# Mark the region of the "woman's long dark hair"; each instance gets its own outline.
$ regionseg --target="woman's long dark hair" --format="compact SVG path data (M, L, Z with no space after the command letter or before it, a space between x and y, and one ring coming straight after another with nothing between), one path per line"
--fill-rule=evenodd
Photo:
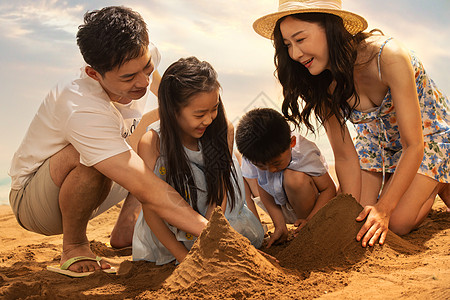
M359 104L359 98L356 92L353 79L353 73L357 55L357 47L371 34L361 32L353 36L346 30L340 17L334 15L322 13L304 13L291 15L293 17L308 22L317 24L325 29L329 52L330 68L317 75L311 75L307 69L300 63L291 59L282 37L280 29L280 24L285 18L280 19L277 23L274 30L274 36L276 76L283 87L284 100L282 106L282 113L297 126L304 124L308 130L315 132L314 128L310 121L311 116L313 113L321 125L334 114L343 126L353 110ZM354 95L355 101L352 106L346 101ZM332 94L330 92L330 86L334 80L335 84ZM304 101L300 110L299 106L300 97Z
M166 178L168 183L175 188L180 195L198 212L197 197L197 190L188 158L184 150L180 135L181 130L177 121L177 116L183 107L187 106L194 95L204 92L208 93L220 89L220 85L217 79L217 74L210 64L204 61L200 61L194 57L180 59L168 67L162 77L159 88L158 97L160 121L160 148L165 159L166 167ZM233 181L237 183L237 177L228 144L228 126L222 101L219 95L219 102L217 116L207 128L200 140L204 162L204 173L207 184L207 203L220 206L225 196L229 196L227 202L233 210L236 200L236 194L241 192L237 184L238 192L234 190Z

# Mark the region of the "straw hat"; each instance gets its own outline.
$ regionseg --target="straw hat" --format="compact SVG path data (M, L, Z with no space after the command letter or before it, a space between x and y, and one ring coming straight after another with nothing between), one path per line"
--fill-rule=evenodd
M354 13L342 10L342 0L279 0L278 12L266 15L256 20L253 24L254 30L263 37L271 39L277 21L284 16L301 13L326 13L335 15L341 17L343 20L344 26L349 33L353 35L366 29L367 27L367 21L362 17Z

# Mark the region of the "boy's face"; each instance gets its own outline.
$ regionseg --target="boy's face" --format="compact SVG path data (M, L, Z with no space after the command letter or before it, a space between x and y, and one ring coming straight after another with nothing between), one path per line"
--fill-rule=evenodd
M289 165L291 161L291 151L292 147L294 147L296 143L296 139L295 136L292 136L290 146L287 150L283 152L278 156L271 160L265 163L253 163L256 167L262 170L267 170L272 173L279 172L285 170Z

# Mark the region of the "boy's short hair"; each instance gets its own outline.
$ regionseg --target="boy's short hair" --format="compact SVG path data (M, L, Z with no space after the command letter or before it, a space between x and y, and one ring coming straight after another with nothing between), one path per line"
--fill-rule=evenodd
M253 163L266 163L277 157L290 148L291 136L291 129L285 117L275 110L268 108L256 108L246 113L240 120L236 130L236 135L235 139L238 150L241 154Z
M140 14L126 7L120 6L110 6L102 9L84 13L84 24L80 25L77 35L77 43L84 60L89 65L103 76L107 72L119 67L124 63L132 59L142 56L149 45L149 38L146 24Z

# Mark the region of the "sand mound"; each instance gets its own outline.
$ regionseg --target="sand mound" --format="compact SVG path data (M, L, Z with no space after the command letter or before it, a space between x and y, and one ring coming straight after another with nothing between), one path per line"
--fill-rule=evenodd
M334 264L332 270L310 272L306 278L283 274L284 269L274 266L273 282L269 281L271 274L267 274L270 269L263 257L255 255L259 262L256 266L248 261L250 249L238 246L234 248L242 258L234 260L227 257L227 249L214 248L217 252L202 260L201 265L205 272L197 275L199 267L191 260L192 272L186 267L183 273L192 273L197 281L183 288L181 283L171 286L165 281L176 269L173 264L158 266L149 262L132 262L131 257L113 253L109 247L105 246L120 210L117 206L95 219L88 225L88 235L96 254L103 253L106 260L120 270L118 275L96 273L84 278L71 278L46 270L46 266L59 262L62 241L60 236L42 236L26 231L19 226L9 207L0 207L0 299L130 299L318 299L363 299L367 298L384 299L447 299L450 283L450 257L448 247L450 243L450 215L440 198L435 204L431 213L420 227L402 238L390 234L385 245L367 253L365 259L343 270ZM290 246L290 242L283 245L277 245L264 250L282 260L278 253ZM227 264L219 262L213 267L207 266L215 256L218 261L223 257L229 260ZM324 224L340 225L339 217L331 222L317 222L320 229ZM305 247L297 255L297 260L306 260L302 256L310 250ZM270 220L270 217L262 213L261 218ZM227 273L226 268L233 268L233 274ZM184 268L185 261L176 268ZM261 271L261 265L265 266L266 271ZM337 209L331 205L327 209ZM171 278L172 284L177 278ZM249 272L254 277L247 277ZM234 273L237 269L241 273Z
M283 250L276 255L283 267L298 270L301 274L306 275L313 271L344 270L366 259L374 252L380 251L382 247L384 255L394 252L398 252L410 254L415 253L421 249L404 240L393 233L389 232L384 246L375 245L374 247L363 248L360 242L356 241L356 236L364 222L357 222L355 219L362 210L362 206L350 195L341 195L334 198L315 215L300 232L296 238Z
M216 290L210 297L231 297L236 298L248 293L253 295L260 289L266 289L276 283L281 284L297 280L299 278L292 278L266 259L259 251L252 246L248 240L233 229L225 218L220 208L216 208L208 224L199 237L186 258L175 270L171 276L167 278L163 288L171 295L202 295L201 299L205 297L211 289ZM221 296L217 295L220 290Z

